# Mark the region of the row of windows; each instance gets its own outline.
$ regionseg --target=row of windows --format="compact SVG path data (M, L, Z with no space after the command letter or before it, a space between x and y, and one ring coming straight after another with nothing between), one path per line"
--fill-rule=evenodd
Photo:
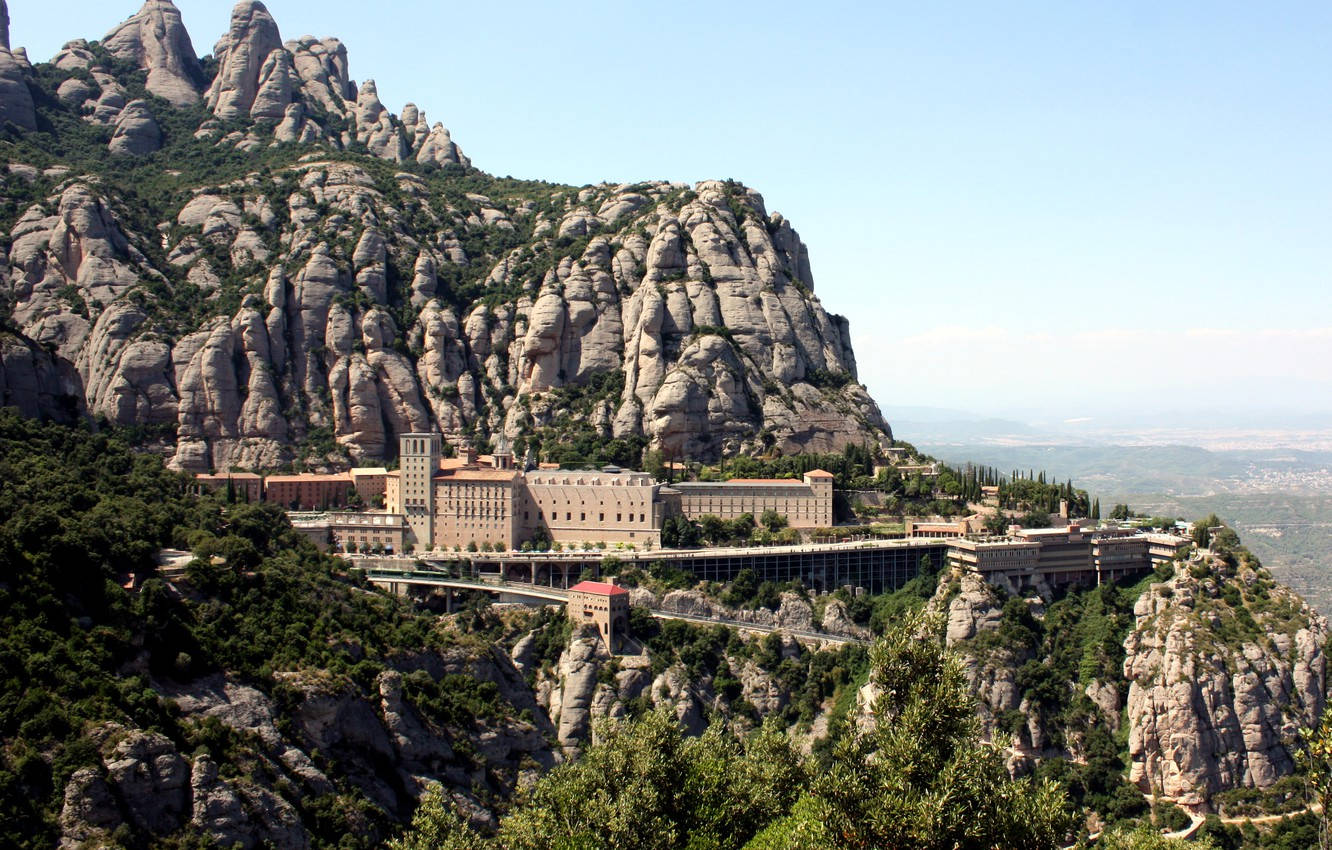
M614 522L622 522L626 521L622 513L616 513ZM579 522L586 522L588 518L586 512L580 512ZM599 513L597 522L606 522L606 513ZM565 517L566 522L572 521L572 512L566 510ZM637 522L646 522L646 514L639 513ZM558 512L552 512L551 521L558 521ZM634 522L634 514L630 513L628 516L627 521ZM524 512L524 520L528 518L527 512Z

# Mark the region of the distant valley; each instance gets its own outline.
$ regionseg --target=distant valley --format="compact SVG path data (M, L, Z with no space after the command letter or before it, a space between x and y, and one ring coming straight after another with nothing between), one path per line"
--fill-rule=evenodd
M927 452L955 465L969 462L991 465L1002 471L1036 469L1061 479L1069 478L1100 500L1104 512L1121 502L1144 514L1180 516L1190 520L1215 512L1234 527L1265 564L1327 615L1332 614L1332 573L1328 573L1328 557L1332 550L1332 432L1314 429L1242 428L1166 428L1149 432L1108 431L1082 436L1054 429L1046 430L1015 421L959 417L932 421L893 419L899 434Z

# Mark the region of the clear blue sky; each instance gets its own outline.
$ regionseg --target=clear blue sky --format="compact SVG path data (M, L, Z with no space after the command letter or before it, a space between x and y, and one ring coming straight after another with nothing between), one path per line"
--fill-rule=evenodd
M494 173L574 183L735 178L756 188L797 227L810 247L817 290L828 309L850 315L864 382L881 402L1080 416L1128 404L1185 406L1201 386L1233 386L1236 405L1328 410L1332 399L1332 3L1322 2L766 3L519 2L472 4L274 0L268 4L285 37L336 35L348 45L353 78L374 78L390 110L412 101L446 124L477 166ZM97 38L138 8L135 2L10 2L12 41L44 60L70 37ZM179 0L197 51L206 54L228 25L230 4Z

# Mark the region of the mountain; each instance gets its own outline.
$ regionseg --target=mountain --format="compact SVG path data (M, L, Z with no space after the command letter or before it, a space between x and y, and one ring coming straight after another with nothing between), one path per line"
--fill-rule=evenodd
M73 396L92 417L158 434L175 467L187 470L379 461L394 455L397 433L438 427L453 444L505 434L548 457L639 463L647 445L676 457L711 459L743 452L825 450L892 439L889 427L857 377L846 318L827 313L815 293L807 249L785 217L767 211L759 193L731 181L573 187L492 177L474 168L446 129L409 103L395 116L380 102L373 80L352 81L345 47L336 38L284 40L264 4L243 0L211 55L200 60L170 0L151 0L100 42L72 41L48 63L31 66L23 54L0 48L0 116L7 122L0 147L8 161L0 229L8 234L4 314L16 343L51 355L41 373L77 376L76 387L7 377L5 402L43 411L44 398Z

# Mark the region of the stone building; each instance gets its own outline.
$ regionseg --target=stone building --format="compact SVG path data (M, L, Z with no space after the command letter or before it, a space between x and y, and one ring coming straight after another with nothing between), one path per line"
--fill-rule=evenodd
M465 547L473 543L506 549L514 549L523 539L523 527L518 511L522 478L516 470L469 466L437 471L433 479L433 530L431 540L434 547Z
M361 551L366 548L378 549L391 554L404 552L406 529L402 515L373 512L331 512L327 515L330 542L336 551Z
M539 525L544 526L552 541L563 543L590 541L660 546L664 507L660 497L660 487L648 473L627 471L610 466L599 471L543 470L529 472L524 475L522 518L524 530L534 533Z
M658 485L648 474L609 467L599 471L540 470L525 472L515 469L508 443L502 438L491 456L479 456L465 447L460 458L441 458L439 435L411 434L401 436L401 469L387 475L385 486L386 511L404 515L410 530L407 542L421 549L481 546L511 550L541 534L561 543L598 542L659 545L663 511Z
M566 612L576 626L593 625L611 653L619 652L628 633L629 592L618 585L591 581L583 581L570 588Z
M744 514L750 514L757 519L764 511L772 510L786 518L791 528L828 528L833 526L833 475L823 470L814 470L804 475L803 480L787 479L734 479L723 482L676 482L671 489L680 492L681 513L693 520L708 514L726 520L732 520Z
M350 470L353 488L361 500L363 505L368 508L382 508L384 504L388 473L387 469L381 468L354 468Z
M348 472L331 474L308 473L291 475L271 475L264 479L265 501L293 510L324 510L329 508L345 506L353 489L352 477Z
M1188 548L1189 539L1173 535L1081 528L1077 523L1061 529L1025 529L1010 537L956 538L948 540L948 562L951 567L979 573L991 583L1006 586L1015 591L1042 583L1055 587L1074 585L1093 586L1144 573L1163 563L1168 563Z

